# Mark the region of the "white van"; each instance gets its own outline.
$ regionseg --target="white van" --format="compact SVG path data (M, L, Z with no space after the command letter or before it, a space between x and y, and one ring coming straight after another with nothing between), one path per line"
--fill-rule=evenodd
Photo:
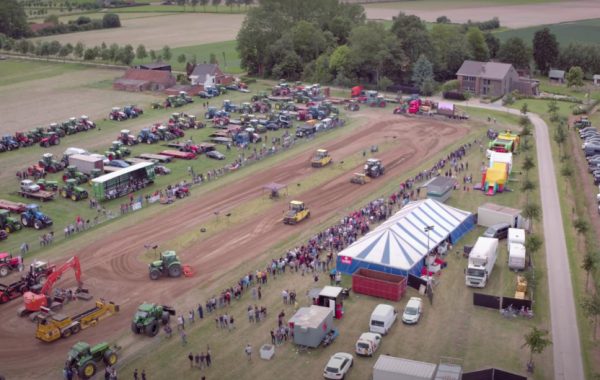
M397 312L391 305L383 304L379 304L372 313L370 320L370 332L379 333L383 335L386 335L392 325L396 320L397 316Z

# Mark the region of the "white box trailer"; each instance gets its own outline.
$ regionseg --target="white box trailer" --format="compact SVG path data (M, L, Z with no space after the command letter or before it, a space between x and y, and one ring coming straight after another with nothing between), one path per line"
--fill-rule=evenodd
M510 269L521 270L525 269L526 263L526 247L522 244L516 243L512 243L508 245L509 249L508 265Z
M477 224L485 227L489 227L501 223L507 223L514 228L519 228L523 227L524 219L521 215L521 210L516 209L491 203L485 203L478 208L477 219Z
M69 157L69 165L77 167L77 170L85 174L91 174L92 170L97 169L101 172L105 171L104 170L104 164L102 158L88 155L74 154Z
M508 233L507 242L509 245L512 243L520 244L524 245L525 243L525 230L523 229L513 228L509 228Z
M385 355L380 355L373 368L373 380L433 380L435 376L437 365L432 363L423 362L417 361Z

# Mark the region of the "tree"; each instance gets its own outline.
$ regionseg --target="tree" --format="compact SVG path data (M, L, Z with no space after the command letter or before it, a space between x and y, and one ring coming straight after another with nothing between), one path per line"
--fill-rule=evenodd
M528 112L528 104L525 102L524 102L520 110L520 111L522 115L526 115Z
M484 62L489 60L489 51L483 34L479 28L472 27L468 29L466 36L469 48L469 51L472 58L477 61L482 61Z
M581 267L586 273L586 292L588 288L590 273L594 271L596 269L597 263L597 256L595 253L591 252L587 252L584 257L583 260Z
M448 17L443 15L444 16L440 16L436 19L436 23L441 24L447 24L451 23L451 21Z
M113 13L108 13L103 16L102 23L103 28L114 28L119 27L121 26L120 19L118 15Z
M559 146L559 153L562 158L563 144L566 142L567 136L564 126L565 125L561 122L562 123L558 123L554 136L554 140Z
M574 66L569 69L569 70L566 75L567 85L567 87L572 87L574 86L579 87L583 86L583 80L584 74L582 69L578 66Z
M540 206L534 203L531 203L524 206L523 211L523 216L528 219L530 220L530 230L533 226L533 221L538 221L541 215L541 211Z
M67 56L71 53L67 45L63 45L60 49L58 53L58 56L63 58Z
M488 31L484 35L485 41L488 48L490 58L496 58L501 45L500 42L499 38L495 36L495 35Z
M302 58L304 62L315 60L321 53L325 51L329 44L325 35L316 25L302 20L295 24L289 33L294 51Z
M529 67L530 54L529 50L522 39L518 37L512 37L502 44L501 45L497 55L497 58L502 62L506 63L510 63L516 68L520 69Z
M225 5L229 7L230 8L230 12L232 12L232 9L235 2L235 0L225 0Z
M20 39L15 45L15 50L22 54L27 54L29 50L29 44L28 40L24 39Z
M196 11L196 7L199 2L199 0L191 0L190 2L192 6L194 12Z
M209 58L209 63L212 64L218 64L218 61L215 54L214 53L210 53Z
M559 56L559 44L556 39L556 36L550 32L550 31L547 27L535 32L533 39L533 57L536 65L543 75L547 75L550 69L556 62Z
M543 242L541 238L536 234L530 234L527 239L525 244L526 250L529 254L532 258L541 248L543 244Z
M536 188L536 184L528 179L526 179L523 183L521 189L522 190L526 192L526 203L529 203L529 196L530 192L534 190Z
M528 347L530 351L530 355L528 365L529 366L533 367L533 353L541 354L548 345L552 344L551 340L547 337L549 333L547 330L538 329L538 328L534 326L529 333L524 335L525 342L522 347Z
M60 50L61 46L60 42L55 40L54 39L51 43L50 41L49 50L49 54L52 55L57 55Z
M206 6L208 5L209 1L210 0L199 0L201 5L203 6L205 13L206 11Z
M119 46L115 43L114 43L110 45L109 50L109 60L114 61L116 61L119 50Z
M556 100L552 100L548 103L547 107L548 109L548 113L553 114L551 113L556 113L559 109L558 105Z
M416 86L420 89L422 93L426 82L428 86L433 82L433 66L429 60L422 54L414 65L413 70L412 80Z
M84 60L89 61L93 60L96 58L96 54L95 50L91 48L86 48L88 49L85 49L83 57Z
M600 315L600 295L597 291L595 294L584 298L581 304L585 315L592 320L594 331L593 336L594 341L598 333L597 332L598 318Z
M397 37L400 42L402 50L408 59L408 64L410 65L415 63L421 55L426 55L428 59L432 59L432 54L433 50L430 36L425 24L419 17L412 15L407 15L401 12L397 16L393 18L393 23L390 31Z
M85 47L85 45L81 42L79 42L75 45L73 54L74 52L75 57L80 58L82 58L84 53Z
M0 3L0 33L12 38L20 38L28 36L30 32L29 26L27 22L27 16L23 7L23 3L17 0L2 0Z
M148 54L144 45L143 44L139 44L136 50L136 58L141 61L143 61L147 56L148 58Z
M172 57L172 53L170 47L167 45L165 45L162 49L161 54L164 60L169 61L170 61Z
M47 16L44 20L44 23L52 23L53 25L57 25L59 24L59 20L58 15L55 14Z
M522 168L527 172L536 166L531 156L525 156L524 160L523 161Z
M186 62L187 59L185 54L181 53L183 54L181 54L177 57L177 61L182 64Z
M579 218L573 222L573 226L578 234L583 235L588 231L589 227L588 223L584 220Z
M211 0L212 5L215 7L215 11L217 11L218 10L218 6L221 4L221 0Z
M155 50L150 50L149 52L149 56L152 61L156 60L156 54Z
M433 47L435 59L431 61L433 63L435 76L438 81L446 81L450 79L454 79L457 72L465 60L470 58L469 49L465 34L461 30L459 26L446 24L435 24L431 30L430 35Z
M134 48L129 44L124 47L119 49L119 50L115 58L115 60L125 65L130 65L133 60L135 57Z

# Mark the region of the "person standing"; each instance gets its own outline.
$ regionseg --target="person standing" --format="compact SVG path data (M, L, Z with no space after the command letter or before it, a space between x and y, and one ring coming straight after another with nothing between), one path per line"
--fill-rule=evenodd
M199 319L203 319L203 309L202 304L199 304L197 310Z
M211 355L211 351L209 346L207 344L207 351L205 357L206 364L207 368L210 367L212 358Z
M190 362L190 368L192 368L194 363L194 356L192 352L191 352L188 354L188 358Z
M249 343L248 343L245 348L245 352L247 357L249 361L251 361L252 347Z
M187 336L184 330L182 329L180 332L180 334L182 342L182 346L185 346L187 343Z
M134 373L133 374L134 380L138 380L138 369L136 369L138 368L134 369Z
M146 376L145 369L142 369L141 378L141 380L146 380Z

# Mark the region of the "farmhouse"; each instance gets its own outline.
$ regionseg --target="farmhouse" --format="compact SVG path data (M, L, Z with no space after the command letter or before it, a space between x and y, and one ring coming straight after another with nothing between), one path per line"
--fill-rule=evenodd
M549 71L548 77L550 81L554 81L560 83L564 83L565 75L565 71L563 70L558 70L554 69Z
M113 89L124 91L132 91L136 92L143 91L162 91L176 84L176 79L169 71L137 69L133 68L127 70L124 75L113 82Z
M220 85L230 85L234 80L232 76L226 75L223 73L217 64L197 64L195 65L188 65L188 75L192 85L201 85L205 87Z
M463 62L461 67L456 74L459 84L459 90L469 92L476 95L485 96L498 97L515 90L526 95L537 95L539 82L530 78L520 77L514 67L510 64L495 62L484 62L467 60Z

